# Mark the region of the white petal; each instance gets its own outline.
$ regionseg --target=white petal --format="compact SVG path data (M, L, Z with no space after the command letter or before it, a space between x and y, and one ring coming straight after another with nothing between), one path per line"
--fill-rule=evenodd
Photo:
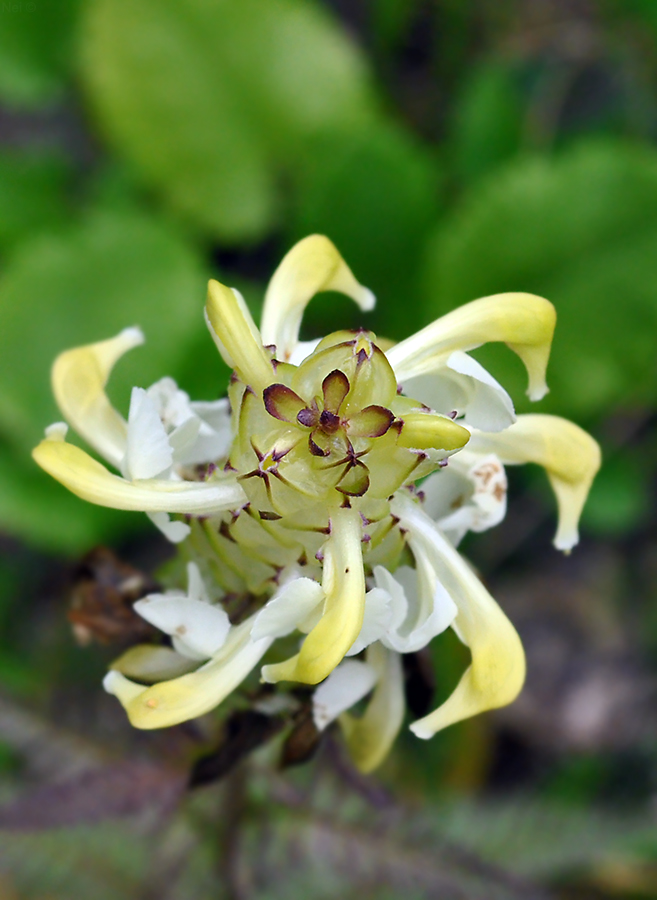
M456 458L452 457L446 467L437 470L428 477L421 485L421 491L424 497L424 510L434 521L440 521L465 505L472 495L473 489L472 483L468 476L469 466L460 466L460 458L465 451L461 451Z
M224 397L218 400L212 401L191 401L190 407L194 414L198 416L207 424L212 431L219 432L230 428L230 404L228 398Z
M173 454L173 458L176 463L183 464L189 464L195 447L198 441L200 431L202 423L196 416L192 416L181 424L168 434L168 440Z
M193 415L188 394L180 389L174 379L168 377L164 377L149 387L147 392L155 404L166 430L171 431L187 421Z
M172 645L177 654L189 660L199 663L207 661L208 657L207 653L202 653L195 649L185 642L184 638L175 634L171 636Z
M389 583L396 582L393 591L403 591L407 604L408 611L405 619L396 630L390 629L381 639L385 646L402 653L415 652L425 646L437 635L451 625L457 613L457 609L454 601L439 579L431 560L421 547L413 545L412 549L414 554L417 568L413 570L402 566L396 573L396 577L390 576L381 578Z
M298 341L295 346L290 356L289 360L290 364L297 366L301 364L306 358L312 354L321 340L321 338L308 341Z
M257 640L267 637L281 637L291 633L324 601L324 591L319 583L311 579L303 577L299 577L290 581L279 590L256 616L251 639Z
M190 465L216 461L228 455L233 438L231 423L230 405L227 398L223 398L217 401L195 401L191 403L192 410L201 420L201 427L196 442L184 458L184 462Z
M387 591L375 588L366 593L364 618L360 634L346 655L351 656L356 655L375 641L379 640L388 631L393 613L393 605L391 596Z
M226 612L220 607L187 597L171 595L151 595L138 601L134 605L135 611L153 625L165 633L176 636L182 645L207 658L213 656L224 643L231 626Z
M467 386L468 399L464 412L468 423L482 430L494 432L503 430L517 420L512 400L507 392L490 374L481 364L464 352L456 351L447 359L447 368Z
M415 587L416 581L416 572L408 566L398 566L394 577L384 566L375 566L373 572L377 588L386 592L390 598L391 612L391 617L388 627L388 632L396 633L407 618L409 606L406 590L406 586L410 583Z
M187 567L188 585L187 596L191 599L207 603L211 602L198 566L193 562L188 562Z
M154 401L143 388L133 388L131 397L125 455L122 465L123 474L131 480L154 478L163 473L173 464L173 453L168 440L167 434Z
M464 505L450 515L439 520L438 524L454 544L458 543L467 531L482 532L498 524L502 521L506 513L507 499L507 480L504 468L498 457L493 454L482 455L468 470L466 476L470 486L470 496ZM470 460L476 454L469 454L465 459Z
M152 522L170 542L175 544L181 542L187 538L191 532L190 526L183 522L176 520L172 521L169 515L164 512L150 512L146 514Z
M452 459L447 467L432 474L422 485L425 512L433 518L455 547L468 531L481 532L498 524L506 515L507 487L506 473L499 458L494 454L476 453L466 449Z
M369 693L375 685L377 678L375 669L366 663L353 660L346 660L339 664L327 678L316 690L313 697L313 720L318 730L322 731L340 714L351 707Z
M466 423L486 431L500 431L516 421L512 400L502 386L475 360L465 352L455 351L447 359L444 365L435 372L408 379L403 383L404 393L441 413L457 412L459 416L465 416Z

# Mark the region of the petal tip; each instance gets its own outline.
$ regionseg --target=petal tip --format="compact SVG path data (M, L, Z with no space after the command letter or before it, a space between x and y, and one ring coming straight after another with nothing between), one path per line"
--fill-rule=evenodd
M376 305L376 295L369 289L363 286L360 301L360 306L363 311L366 312L373 310Z
M421 719L413 723L409 726L409 730L417 737L423 740L427 740L434 736L435 732L424 724L424 720Z
M530 385L527 390L527 395L532 402L537 402L543 399L549 392L549 388L545 382L538 385Z
M570 555L571 551L579 542L579 532L576 530L565 533L558 533L553 540L553 546L558 550L562 552L566 555Z
M146 339L144 334L140 327L136 326L130 326L121 331L119 337L132 347L143 345Z
M115 695L116 691L115 691L117 680L121 679L120 673L113 669L110 669L103 678L102 685L106 692L111 695Z
M53 441L65 441L68 431L68 425L64 422L56 422L45 428L45 439Z

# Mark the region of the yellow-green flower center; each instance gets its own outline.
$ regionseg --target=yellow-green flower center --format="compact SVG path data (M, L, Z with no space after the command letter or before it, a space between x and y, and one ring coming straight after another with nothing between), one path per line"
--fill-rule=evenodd
M383 502L403 484L433 469L442 455L464 446L470 433L447 417L430 413L422 404L400 395L393 371L371 332L337 332L324 339L310 356L298 366L272 360L272 381L261 393L237 379L232 384L230 397L239 424L229 460L253 507L266 519L282 518L312 511L318 527L326 525L332 509L355 501L366 516L374 501Z

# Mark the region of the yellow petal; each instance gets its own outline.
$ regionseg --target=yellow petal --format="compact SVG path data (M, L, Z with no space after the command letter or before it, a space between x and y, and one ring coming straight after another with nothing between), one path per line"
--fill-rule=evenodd
M117 672L111 671L105 679L106 690L115 695L123 705L133 726L142 729L154 729L175 725L202 715L216 707L240 684L258 662L271 644L271 639L267 638L254 642L249 638L254 616L233 629L221 651L211 660L192 673L148 687L136 684Z
M109 472L105 467L79 448L60 439L53 436L42 441L32 452L33 458L49 474L82 499L99 505L117 509L151 512L186 513L196 515L208 515L222 510L239 508L246 500L246 496L237 482L230 477L220 481L192 482L152 479L131 482Z
M378 681L371 699L363 716L359 718L345 712L339 719L351 757L361 772L368 773L377 768L387 756L402 724L405 705L401 656L377 642L369 646L366 653L366 661L377 671Z
M266 386L273 381L273 368L264 350L260 334L242 297L235 291L214 280L209 281L206 309L207 321L212 335L222 356L228 365L235 369L241 379L260 395Z
M56 358L52 371L52 386L59 407L68 422L95 450L112 464L119 467L125 451L127 428L125 420L112 406L104 390L113 366L125 352L143 343L143 335L138 328L128 328L112 339L65 351Z
M369 290L358 283L336 248L328 238L322 235L310 235L296 244L285 256L271 279L266 293L262 319L262 333L265 344L276 344L278 358L284 361L289 359L297 343L302 316L306 306L316 293L331 290L343 293L352 298L363 311L372 310L376 300Z
M568 551L579 541L578 522L593 480L601 464L601 452L598 444L588 433L570 421L552 415L532 414L518 416L518 421L502 432L493 434L480 432L474 432L468 449L488 453L495 453L504 464L535 463L544 467L557 498L559 513L558 527L554 543L558 549Z
M185 674L198 666L198 662L181 655L171 648L163 645L139 644L129 648L116 660L110 665L112 670L130 678L137 678L141 681L148 683L153 683Z
M503 341L517 354L526 366L529 378L528 395L533 400L540 400L547 392L545 375L557 315L552 304L543 298L528 293L504 293L476 300L452 311L390 349L386 354L400 382L413 377L432 372L444 365L450 354L456 350L468 351L488 342Z
M417 542L430 558L439 579L457 605L458 613L452 626L462 641L471 649L472 661L456 688L447 700L432 713L412 724L411 729L418 737L428 738L443 728L484 711L506 705L514 700L522 688L525 675L525 659L521 642L512 624L459 553L443 536L429 517L410 499L403 497L394 500L393 511L400 519L401 526L407 530L411 546Z
M436 414L422 413L408 413L403 416L403 426L398 439L398 446L416 449L428 449L432 448L448 452L455 451L463 447L470 439L470 434L468 430L448 417Z
M296 681L309 684L315 684L323 680L341 661L356 639L362 627L365 603L365 583L361 545L362 533L362 521L359 513L354 509L342 508L331 514L331 534L324 548L323 589L326 597L322 618L307 636L299 653L284 662L263 667L262 676L265 681L273 683L280 681Z

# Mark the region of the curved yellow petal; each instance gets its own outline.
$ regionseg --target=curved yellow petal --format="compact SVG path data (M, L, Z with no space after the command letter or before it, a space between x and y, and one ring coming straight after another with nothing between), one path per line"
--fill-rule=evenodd
M32 455L38 465L80 498L99 505L117 509L151 512L161 512L201 515L208 515L219 511L238 508L246 501L246 496L236 480L229 478L219 481L193 482L153 479L131 482L113 474L81 449L53 436L43 440L33 451Z
M198 667L198 662L179 654L172 648L164 645L144 644L138 644L129 648L116 660L111 664L111 669L129 678L136 678L146 683L153 683L183 675Z
M484 711L503 706L513 701L521 690L525 675L525 658L520 638L509 620L459 553L443 536L429 517L411 499L399 498L393 502L393 511L400 519L401 526L407 530L411 545L418 543L430 558L439 579L457 605L458 613L452 626L462 641L471 649L472 661L456 688L447 700L433 712L409 726L419 738L428 738L443 728Z
M470 431L446 416L427 413L409 413L402 416L403 426L397 442L398 446L417 449L428 449L433 448L443 450L447 453L460 449L466 445L470 439Z
M194 672L148 687L137 684L116 671L110 671L105 680L105 689L117 697L124 707L133 726L142 729L154 729L172 726L207 713L221 703L244 679L259 661L271 644L271 639L267 638L254 642L249 637L254 618L252 617L233 629L221 651L212 659Z
M496 454L504 464L537 463L545 468L551 485L557 498L559 513L558 527L554 542L557 549L568 551L579 541L578 527L579 519L591 485L601 465L601 453L599 445L588 433L575 424L563 418L542 414L520 415L517 421L504 431L493 434L474 431L469 446L470 450Z
M361 545L362 533L362 522L359 511L342 507L331 514L331 534L324 548L324 565L322 586L326 597L322 618L306 637L299 653L284 662L263 667L262 676L266 682L295 681L314 685L323 680L341 661L356 639L362 627L365 604L365 583Z
M527 369L529 381L527 392L531 400L540 400L547 392L545 375L557 315L552 304L543 298L527 293L505 293L475 300L452 311L390 349L386 354L400 382L410 378L434 371L444 365L450 354L456 350L468 351L488 342L504 342L519 356Z
M359 284L334 245L326 236L316 234L307 237L297 243L286 255L273 275L266 293L262 318L262 334L265 345L276 344L278 358L285 361L289 359L297 343L303 313L308 303L317 292L332 290L343 293L352 298L364 312L370 310L375 306L375 299L371 291Z
M127 328L114 338L65 351L54 362L51 375L54 394L59 407L68 423L101 455L114 466L119 467L125 451L127 428L125 420L113 407L105 393L104 389L113 366L124 353L144 342L143 333L137 328Z
M405 704L401 656L377 642L367 647L366 660L376 671L378 679L374 692L365 712L359 719L348 713L342 714L339 719L351 758L360 771L368 773L377 768L386 758L403 722Z
M264 350L260 334L243 299L239 293L215 280L209 280L206 308L206 320L212 336L225 362L235 370L243 381L261 395L264 390L274 379L273 368Z

